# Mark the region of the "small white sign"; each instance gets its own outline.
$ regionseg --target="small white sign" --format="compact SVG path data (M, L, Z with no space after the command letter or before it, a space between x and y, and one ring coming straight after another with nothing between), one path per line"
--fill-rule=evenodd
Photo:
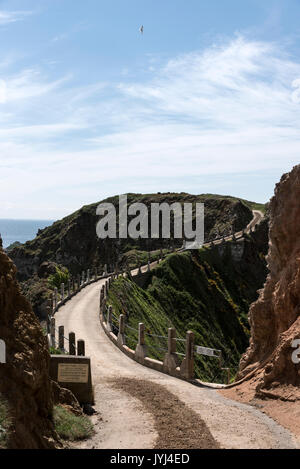
M211 357L220 357L221 355L221 351L219 350L209 348L200 346L197 346L196 349L196 353L200 355L210 356Z
M6 362L6 345L4 341L2 340L0 340L0 364L5 364Z

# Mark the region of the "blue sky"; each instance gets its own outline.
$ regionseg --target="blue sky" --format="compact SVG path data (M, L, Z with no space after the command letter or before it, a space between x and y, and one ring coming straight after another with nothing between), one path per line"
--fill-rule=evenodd
M108 196L128 192L184 191L194 193L223 193L263 202L272 196L275 184L282 174L299 162L300 146L299 120L300 116L300 2L296 0L209 0L138 0L82 1L76 0L0 0L0 218L26 218L57 219L86 204L99 201ZM141 23L145 27L143 37L138 33Z

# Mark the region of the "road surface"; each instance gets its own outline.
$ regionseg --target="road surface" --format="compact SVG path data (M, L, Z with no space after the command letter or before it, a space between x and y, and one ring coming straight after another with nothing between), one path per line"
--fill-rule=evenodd
M108 338L101 327L99 319L99 293L104 281L99 282L89 285L63 306L56 314L56 326L64 325L66 334L74 331L77 339L84 339L86 343L86 355L91 357L93 382L95 389L96 408L99 412L98 416L93 417L96 429L96 434L94 438L80 444L80 448L117 449L154 448L157 437L153 415L147 412L141 402L132 397L124 391L116 389L112 384L112 380L118 380L122 378L131 378L160 384L167 390L174 394L184 403L204 420L215 440L224 448L256 448L260 449L269 448L296 448L297 444L293 436L267 416L250 406L226 399L215 390L198 387L186 382L155 371L147 368L133 361L122 353Z

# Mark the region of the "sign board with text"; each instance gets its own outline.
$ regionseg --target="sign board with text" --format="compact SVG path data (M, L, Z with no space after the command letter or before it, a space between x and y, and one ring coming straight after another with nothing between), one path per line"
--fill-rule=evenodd
M50 378L64 388L69 389L75 396L78 400L80 404L93 404L93 394L91 368L91 361L89 357L80 356L58 355L51 355L49 371Z
M88 364L78 364L66 363L62 363L58 365L58 383L88 383L89 368Z
M215 357L220 358L222 354L223 353L219 350L209 348L200 346L196 346L196 352L198 355L202 355L211 357Z

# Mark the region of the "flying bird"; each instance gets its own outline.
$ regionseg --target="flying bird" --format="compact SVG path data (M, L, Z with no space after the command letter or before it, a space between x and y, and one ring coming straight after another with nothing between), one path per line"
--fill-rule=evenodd
M144 31L144 26L142 25L139 30L139 31L142 35Z

